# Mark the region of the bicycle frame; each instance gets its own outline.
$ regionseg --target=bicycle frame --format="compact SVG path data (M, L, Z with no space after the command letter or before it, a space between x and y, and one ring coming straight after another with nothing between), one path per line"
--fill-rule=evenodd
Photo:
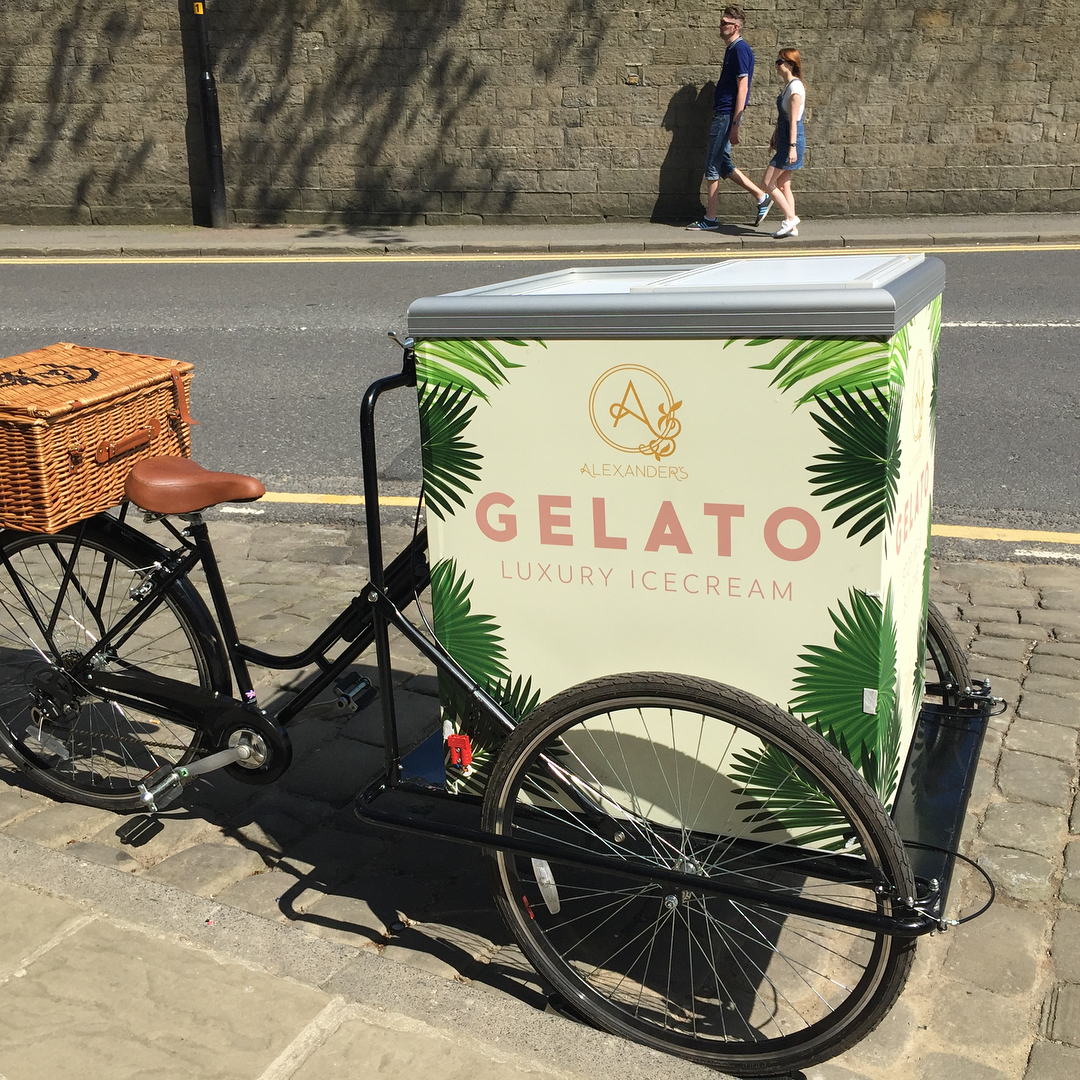
M386 567L383 559L375 435L375 412L378 399L387 391L416 385L415 353L407 339L400 373L376 381L366 391L361 407L360 424L370 581L309 647L289 656L276 656L240 642L205 522L199 514L187 515L188 527L182 532L167 521L163 522L183 547L165 555L134 593L136 605L87 652L73 676L89 690L107 692L112 699L210 733L213 750L221 748L220 736L232 726L259 721L282 728L375 644L385 750L385 774L359 797L355 811L364 820L402 830L432 834L448 840L597 870L638 881L659 883L764 906L785 914L803 915L867 931L911 938L939 929L939 921L924 910L929 899L890 895L888 881L874 882L875 890L891 896L896 914L890 916L792 896L741 881L738 872L722 878L708 878L658 866L639 858L614 859L552 842L539 842L382 810L373 805L380 795L402 786L389 631L393 626L494 723L511 732L516 722L441 646L420 632L402 611L427 583L426 533L419 533L413 543ZM163 600L167 589L201 563L229 661L239 689L239 700L173 680L139 671L105 671L98 659L123 643ZM315 663L321 669L293 699L271 717L259 710L247 663L271 668L296 669ZM839 882L866 881L865 865L853 866L850 857L815 851L809 861L815 874ZM566 798L587 816L606 815L547 758L539 759ZM780 865L794 848L788 845L761 845L761 866ZM83 530L79 531L60 588L57 611L72 578ZM445 799L461 797L408 786L409 794ZM49 624L38 623L44 638L51 645L55 610ZM2 548L0 559L21 591L22 586ZM327 659L327 652L342 640L347 644L335 661Z

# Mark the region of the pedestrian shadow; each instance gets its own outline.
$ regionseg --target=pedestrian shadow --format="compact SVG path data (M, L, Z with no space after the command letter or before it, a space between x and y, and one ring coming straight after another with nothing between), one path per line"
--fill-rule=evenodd
M700 88L693 85L686 85L677 90L669 100L662 122L663 128L671 133L671 139L658 175L658 193L650 219L654 223L685 224L699 219L705 211L699 196L712 109L714 85L711 81Z

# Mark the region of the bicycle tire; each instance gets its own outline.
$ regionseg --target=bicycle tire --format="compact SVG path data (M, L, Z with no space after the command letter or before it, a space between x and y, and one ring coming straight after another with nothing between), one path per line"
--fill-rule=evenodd
M511 734L496 763L482 804L485 830L566 843L619 860L632 855L690 873L726 874L767 888L888 913L895 897L913 896L913 878L900 836L880 803L850 763L807 726L753 696L708 680L658 673L610 676L566 690L539 707ZM497 905L524 953L566 1003L601 1029L739 1076L764 1076L809 1066L845 1050L873 1030L900 994L913 959L914 942L777 912L763 905L634 880L490 849L485 855ZM841 864L849 880L826 880Z
M936 673L936 679L927 680L943 683L953 682L962 689L968 688L971 684L970 670L966 654L957 640L940 608L931 600L928 605L926 646L929 660L933 663Z
M65 568L71 564L78 525L50 535L5 531L0 534L0 547L6 558L0 561L0 748L38 787L61 799L120 812L143 808L136 786L145 775L163 764L185 764L203 751L201 733L195 728L160 719L84 692L68 676L95 641L135 604L130 595L134 583L166 556L165 548L104 514L87 522L70 579L64 587ZM195 587L185 577L172 584L157 607L126 642L102 662L104 667L136 667L229 695L232 681L215 623ZM42 630L56 614L51 646Z

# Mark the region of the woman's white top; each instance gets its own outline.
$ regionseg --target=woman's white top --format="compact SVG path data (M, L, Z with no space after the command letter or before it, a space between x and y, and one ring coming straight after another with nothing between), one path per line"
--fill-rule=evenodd
M798 123L803 117L805 111L806 93L804 83L799 79L794 77L785 87L781 94L780 106L790 117L790 99L793 94L798 94L801 98L799 105L798 115L791 117L791 123Z

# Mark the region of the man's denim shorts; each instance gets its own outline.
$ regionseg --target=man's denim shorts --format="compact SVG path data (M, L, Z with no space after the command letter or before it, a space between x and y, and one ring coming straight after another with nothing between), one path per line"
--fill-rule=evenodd
M705 178L708 182L729 177L735 168L731 155L731 146L729 140L732 112L716 112L711 124L706 160Z

